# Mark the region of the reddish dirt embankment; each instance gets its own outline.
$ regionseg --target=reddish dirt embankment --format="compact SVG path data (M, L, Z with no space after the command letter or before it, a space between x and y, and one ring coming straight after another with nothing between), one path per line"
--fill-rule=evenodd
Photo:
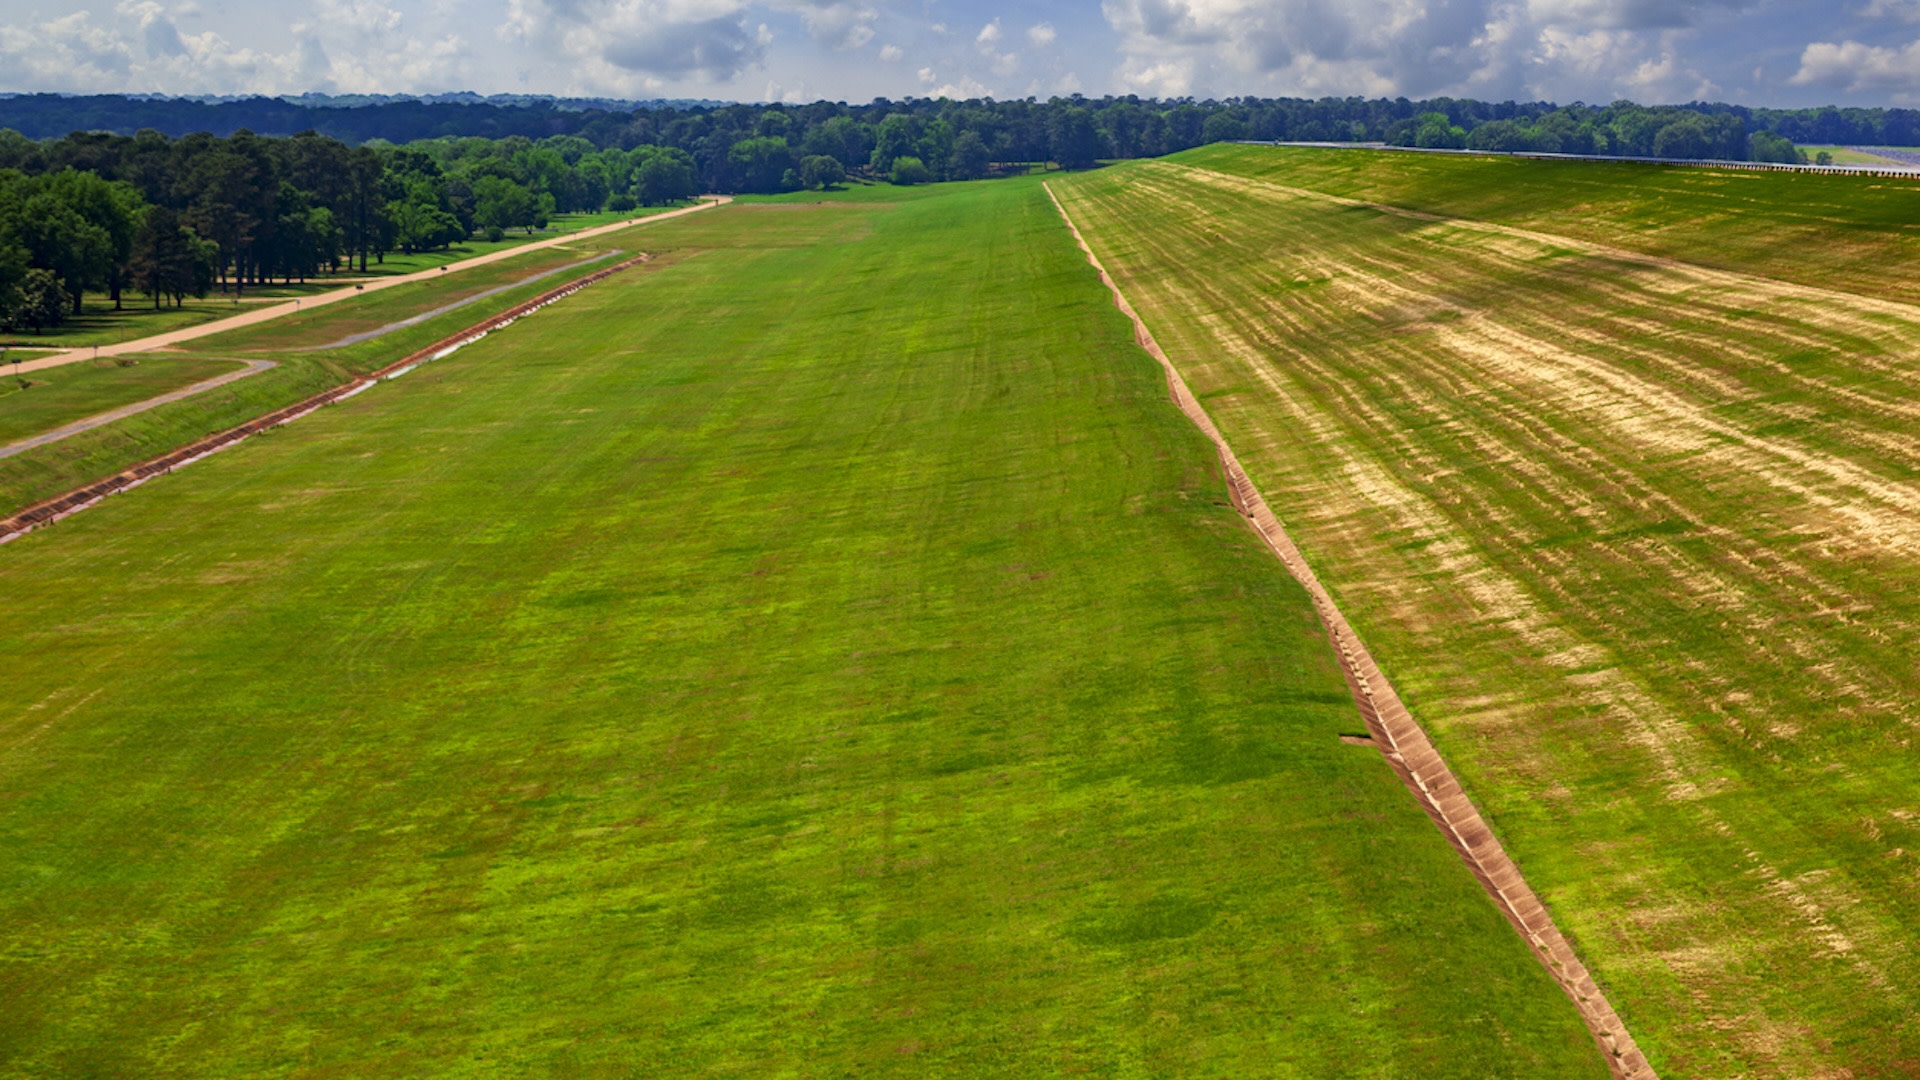
M1256 488L1219 431L1049 187L1047 191L1075 239L1124 314L1133 322L1136 342L1163 366L1174 404L1216 445L1234 504L1313 599L1367 727L1388 762L1503 913L1576 1006L1600 1046L1615 1077L1652 1080L1657 1076L1606 998L1474 806L1419 724L1414 720Z

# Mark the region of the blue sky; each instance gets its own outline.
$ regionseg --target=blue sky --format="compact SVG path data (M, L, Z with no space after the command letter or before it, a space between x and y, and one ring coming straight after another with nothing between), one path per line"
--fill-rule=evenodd
M1602 102L1624 97L1650 103L1711 99L1762 105L1920 105L1920 0L1097 0L1015 5L988 0L270 0L0 0L0 89L21 91L223 93L482 91L647 97L705 97L752 101L991 95L1004 98L1060 94L1460 96Z

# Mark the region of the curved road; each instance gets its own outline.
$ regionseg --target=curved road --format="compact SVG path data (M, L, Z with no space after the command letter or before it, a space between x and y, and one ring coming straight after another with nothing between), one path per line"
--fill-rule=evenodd
M19 364L17 370L22 374L102 356L124 355L165 347L281 317L407 283L440 278L448 274L505 260L519 255L690 214L731 202L730 196L706 196L694 206L569 233L415 273L378 279L361 285L344 287L294 301L283 301L212 322L112 345L77 349ZM9 365L9 375L16 369Z

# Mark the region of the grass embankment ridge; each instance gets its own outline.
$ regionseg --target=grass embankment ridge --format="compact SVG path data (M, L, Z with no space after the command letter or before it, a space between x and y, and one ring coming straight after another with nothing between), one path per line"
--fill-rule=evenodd
M601 280L648 261L649 256L641 255L580 277L485 319L372 372L242 424L195 441L111 476L68 492L0 520L0 544L33 530L50 525L92 506L109 495L121 493L232 446L249 437L304 417L319 409L357 395L382 380L397 378L425 363L444 359L456 350Z
M18 543L0 566L0 651L22 660L0 714L0 996L13 1003L0 1054L24 1071L424 1074L1311 1075L1604 1076L1579 1020L1375 753L1339 743L1354 709L1309 603L1228 505L1211 449L1179 414L1035 184L851 194L822 206L737 207L673 223L661 246L700 254L612 278L538 317L543 334L504 334Z
M1913 442L1920 312L1887 298L1913 292L1911 264L1889 264L1865 296L1774 274L1776 254L1740 255L1749 239L1829 212L1828 195L1861 179L1835 176L1769 216L1762 199L1735 212L1723 244L1702 224L1643 234L1631 222L1672 219L1678 171L1598 166L1623 178L1612 210L1587 218L1592 192L1554 163L1506 162L1499 191L1474 191L1490 174L1469 158L1410 206L1357 206L1440 166L1355 178L1312 153L1214 149L1175 161L1126 166L1059 184L1061 196L1471 793L1656 1067L1668 1074L1776 1076L1910 1072L1920 997L1909 958L1920 936L1920 772L1911 764L1920 616L1920 450ZM1711 269L1655 254L1691 228ZM1439 212L1479 202L1494 223ZM1867 230L1841 218L1829 228L1841 240ZM1897 250L1899 235L1862 242ZM1582 235L1554 235L1557 218Z
M270 321L226 331L191 343L210 355L169 351L137 354L174 360L273 359L276 369L0 461L0 515L15 512L158 457L182 445L239 425L362 376L460 329L474 320L473 312L455 310L408 325L398 325L457 300L511 285L484 302L496 311L527 300L549 286L533 278L586 257L611 255L618 246L634 247L625 231L615 231L550 249L415 282L403 283L344 302L309 308ZM341 348L322 348L330 343L381 327L394 327L379 337ZM637 226L653 228L658 219L642 218Z
M557 215L551 226L531 234L513 234L499 242L474 240L431 251L410 254L392 251L362 272L352 265L336 273L321 273L304 281L249 285L235 292L225 289L203 298L189 298L177 309L169 302L156 309L151 298L128 293L119 306L95 293L84 297L82 314L40 333L0 335L0 344L34 350L62 350L113 345L223 319L256 304L308 297L360 282L375 282L550 240L634 218L642 211ZM647 213L668 212L675 207L647 208Z
M1353 630L1179 371L1103 264L1049 184L1049 197L1118 307L1132 323L1137 343L1163 367L1174 404L1217 448L1233 503L1311 599L1373 742L1419 804L1458 853L1494 903L1568 997L1587 1024L1612 1074L1625 1080L1653 1080L1655 1074L1624 1023L1469 798L1461 784Z
M1920 190L1920 175L1904 178L1812 172L1753 172L1707 168L1676 169L1628 162L1550 161L1492 156L1431 155L1359 150L1218 147L1187 152L1165 160L1203 165L1231 161L1233 170L1251 179L1275 180L1337 196L1455 218L1519 227L1710 268L1763 275L1785 282L1904 302L1920 302L1920 278L1897 269L1920 262L1920 223L1910 209Z
M238 362L211 358L180 358L157 354L130 360L75 364L39 372L17 380L9 373L0 375L0 447L77 420L174 391L236 369ZM30 385L20 389L20 380Z

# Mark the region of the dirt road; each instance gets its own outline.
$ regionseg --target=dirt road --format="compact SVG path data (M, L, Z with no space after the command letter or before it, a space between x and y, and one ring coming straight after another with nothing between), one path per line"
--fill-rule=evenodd
M728 196L706 196L695 206L565 234L468 259L439 268L367 282L292 301L282 301L217 321L113 345L71 350L16 366L21 374L94 358L136 353L169 346L263 322L403 284L433 279L536 251L691 214L731 202Z

